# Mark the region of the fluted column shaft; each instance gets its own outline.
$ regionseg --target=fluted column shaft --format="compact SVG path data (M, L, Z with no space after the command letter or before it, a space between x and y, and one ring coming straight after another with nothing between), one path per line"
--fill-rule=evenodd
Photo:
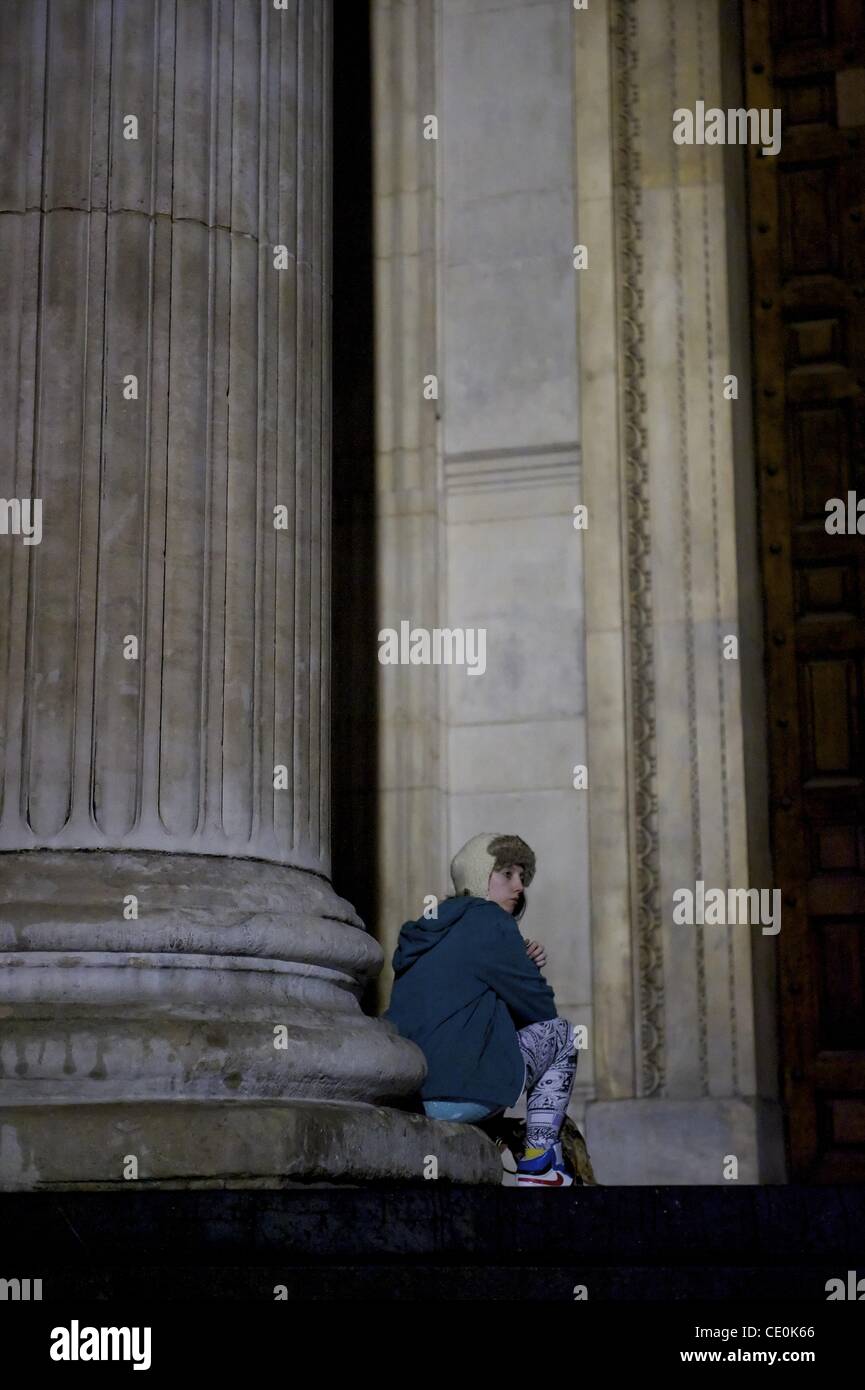
M146 4L131 0L14 0L0 9L0 47L5 55L0 160L0 293L5 303L0 468L4 498L41 498L43 535L38 546L4 538L2 621L8 658L0 668L0 708L7 733L2 771L0 847L117 847L252 856L328 873L328 727L329 343L328 4L305 0L282 12L256 0Z

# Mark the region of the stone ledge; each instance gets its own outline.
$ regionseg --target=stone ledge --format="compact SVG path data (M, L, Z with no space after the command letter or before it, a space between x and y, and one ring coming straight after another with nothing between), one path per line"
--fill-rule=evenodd
M654 1097L588 1102L585 1114L585 1135L599 1182L605 1185L729 1185L724 1176L724 1158L731 1154L739 1160L738 1184L784 1183L786 1175L782 1110L776 1101L751 1097L712 1097L681 1100Z
M424 1165L432 1154L437 1160L439 1183L501 1184L503 1167L497 1147L475 1126L442 1122L384 1106L299 1100L239 1101L226 1103L143 1103L3 1107L0 1111L0 1191L122 1189L131 1195L137 1188L279 1188L301 1184L364 1184L378 1180L424 1182ZM123 1179L124 1163L129 1154L137 1159L138 1179Z
M140 1258L144 1263L299 1265L327 1261L349 1264L354 1260L415 1258L453 1265L487 1259L503 1264L583 1263L598 1267L816 1265L848 1260L862 1264L865 1247L865 1186L797 1187L568 1188L552 1193L460 1184L449 1185L445 1202L441 1184L420 1178L412 1185L381 1181L355 1187L254 1191L145 1191L136 1183L125 1183L122 1191L0 1193L3 1260L8 1264L29 1255L69 1265L118 1264Z

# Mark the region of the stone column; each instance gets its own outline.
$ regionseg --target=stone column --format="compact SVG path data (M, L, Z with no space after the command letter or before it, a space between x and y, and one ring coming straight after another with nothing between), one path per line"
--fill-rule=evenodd
M436 172L440 142L423 138L426 116L441 114L438 1L372 0L374 229L375 267L377 629L399 626L401 619L429 629L446 624L444 523L437 475L442 401L423 397L424 377L439 373L437 296L439 283ZM389 963L401 922L422 912L425 895L449 893L444 683L441 668L378 667L379 774L378 803L380 910L377 934L389 957L378 986L382 1004L388 999L392 982Z
M329 880L329 155L330 5L322 0L139 3L119 0L11 0L0 9L0 52L4 57L0 130L0 291L4 300L0 488L6 500L41 499L42 539L0 535L0 715L6 734L0 778L0 974L0 1182L6 1186L109 1184L134 1177L162 1183L421 1176L425 1154L437 1155L441 1173L466 1180L500 1177L496 1151L475 1131L418 1120L382 1104L414 1090L423 1076L423 1054L359 1010L360 991L383 957L349 904L335 895Z

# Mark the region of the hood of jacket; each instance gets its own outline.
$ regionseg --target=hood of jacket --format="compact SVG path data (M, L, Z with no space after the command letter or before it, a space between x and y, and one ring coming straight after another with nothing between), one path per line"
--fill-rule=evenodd
M426 918L422 916L416 920L407 922L402 926L392 963L395 976L399 977L419 958L440 943L471 908L489 901L474 896L464 895L442 901L438 904L438 914L436 918Z

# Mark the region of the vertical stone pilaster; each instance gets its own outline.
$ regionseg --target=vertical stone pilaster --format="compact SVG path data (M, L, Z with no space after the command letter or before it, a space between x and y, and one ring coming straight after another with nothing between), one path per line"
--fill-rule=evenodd
M380 670L380 832L383 911L379 939L390 948L402 919L421 910L424 894L449 892L448 857L480 829L521 833L536 851L540 865L523 931L544 939L560 1009L572 1022L592 1028L585 791L572 789L573 766L585 760L585 705L581 663L582 581L580 536L573 529L573 508L581 499L576 372L573 168L569 145L572 96L568 51L569 11L553 5L465 5L458 0L376 1L373 7L375 80L377 381L380 622L390 627L406 616L420 626L484 630L487 667L482 677L459 669L388 667ZM592 1090L591 1055L582 1053L573 1104L576 1116ZM439 400L423 399L423 378L438 375ZM438 119L438 141L422 138L427 114Z
M577 22L577 92L576 121L582 235L612 249L581 299L580 325L585 487L594 520L587 534L589 756L601 758L590 817L598 1097L587 1113L589 1142L602 1182L721 1182L725 1155L737 1156L741 1181L773 1181L783 1175L783 1140L775 1087L771 1012L772 949L758 926L674 925L673 892L702 880L709 887L770 887L765 781L758 763L745 759L745 725L763 718L758 694L761 651L757 555L742 540L752 535L756 497L747 430L734 425L734 412L750 412L750 352L733 299L748 292L737 266L745 253L739 221L741 158L737 150L673 144L673 111L678 107L738 105L721 49L723 6L705 0L685 9L665 0L611 0ZM731 635L740 639L739 660L724 659L724 640ZM724 399L724 377L737 375L739 400Z
M438 349L438 261L440 256L436 173L440 144L423 138L424 118L432 114L442 121L438 43L439 18L436 0L407 5L398 0L372 0L374 175L376 418L376 494L379 625L398 628L402 618L427 629L439 625L443 602L444 532L439 481L439 402L423 397L424 376L441 372ZM401 922L422 910L424 895L449 891L441 876L448 854L441 670L385 667L379 685L379 866L381 917L377 932L388 957L379 985L384 1003L392 980L389 961Z

